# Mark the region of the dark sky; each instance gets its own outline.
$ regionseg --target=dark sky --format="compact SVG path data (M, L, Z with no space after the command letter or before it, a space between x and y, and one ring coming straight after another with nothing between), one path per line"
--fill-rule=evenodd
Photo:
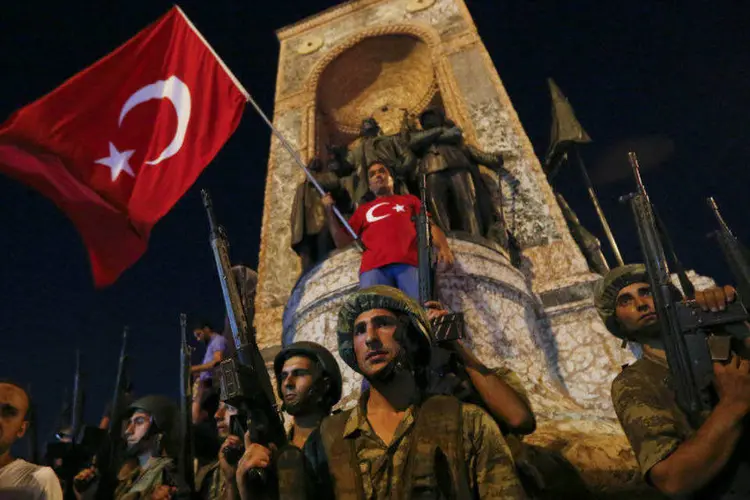
M731 280L715 244L704 236L715 226L704 199L714 194L729 223L743 240L750 241L743 216L750 206L745 194L750 181L750 131L746 118L750 112L750 43L741 2L681 2L679 9L666 2L542 2L485 0L466 2L538 154L546 152L549 132L549 100L545 77L552 76L567 95L594 142L582 151L595 179L610 179L625 150L622 141L634 140L643 145L639 153L667 160L643 174L653 200L658 204L686 266L725 281ZM153 231L148 253L113 286L95 292L85 250L70 221L49 201L23 185L0 176L1 283L0 376L31 384L41 416L40 439L50 437L65 388L72 384L75 348L81 348L87 380L86 420L97 421L107 398L111 397L122 326L131 325L131 372L137 392L178 393L179 312L222 321L222 299L208 242L207 225L198 190L207 187L213 195L216 212L231 238L233 259L256 268L267 157L270 133L250 108L237 131L191 189ZM110 2L29 0L4 3L0 22L0 118L39 97L124 42L169 9L171 1ZM319 0L259 2L244 0L182 1L181 6L264 109L272 113L278 51L274 30L338 3ZM633 188L630 176L596 187L627 262L640 259L630 214L616 199ZM604 241L576 169L562 171L558 185L584 223Z

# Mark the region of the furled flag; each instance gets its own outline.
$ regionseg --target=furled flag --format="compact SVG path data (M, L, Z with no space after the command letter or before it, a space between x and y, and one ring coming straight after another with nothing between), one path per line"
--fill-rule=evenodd
M68 80L52 92L14 113L0 128L0 172L31 186L54 201L71 219L81 235L89 254L96 286L106 286L112 283L145 252L150 232L155 223L170 210L226 142L239 123L248 94L181 10L174 6L168 13L110 54Z
M550 91L552 103L552 122L550 136L550 145L546 156L545 165L545 169L549 170L552 165L558 163L559 156L564 154L567 145L574 143L587 143L591 142L591 138L578 121L571 105L561 90L551 78L547 78Z

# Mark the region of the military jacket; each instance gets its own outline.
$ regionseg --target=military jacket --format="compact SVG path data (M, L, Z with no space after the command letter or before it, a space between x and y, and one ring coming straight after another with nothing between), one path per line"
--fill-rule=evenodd
M624 369L615 379L612 385L612 401L624 432L634 451L644 478L648 479L648 473L653 466L665 459L684 442L692 437L697 430L690 422L687 416L677 404L668 365L666 361L645 352L642 358ZM750 476L747 461L747 435L737 444L736 453L721 473L705 487L690 498L703 499L719 499L750 498L750 481L741 486L742 492L732 485L732 479L743 475ZM738 472L740 466L746 472Z
M199 498L203 500L220 500L226 497L226 483L224 474L217 460L200 468L196 476L196 488Z
M164 479L170 475L174 468L174 463L171 458L163 457L150 459L145 468L137 467L130 469L123 469L118 476L119 482L114 494L114 500L130 500L149 499L156 488L161 485L170 483L172 482Z
M453 450L458 456L458 460L451 460L452 451L424 447L425 439L415 440L416 421L420 414L420 405L412 406L407 410L390 443L383 442L372 429L366 415L367 391L356 408L325 420L321 426L319 440L308 439L304 450L310 469L310 475L319 498L368 499L414 498L415 485L435 486L446 478L455 477L454 468L465 476L470 496L476 498L526 498L516 472L510 450L494 420L482 409L472 404L459 404L457 448ZM439 418L430 415L422 421L421 436L439 436L435 441L447 441L437 430ZM342 495L337 470L348 465L355 479L355 488ZM336 457L328 456L332 447L351 451L342 464ZM424 463L431 464L433 470L425 471ZM329 425L337 419L342 425ZM434 432L429 428L433 421L436 428ZM322 445L317 441L327 442L333 446ZM437 454L444 457L442 462L436 458Z

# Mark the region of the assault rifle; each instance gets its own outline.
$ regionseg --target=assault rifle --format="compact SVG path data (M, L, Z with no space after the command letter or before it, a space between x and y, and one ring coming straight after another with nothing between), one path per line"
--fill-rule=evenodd
M267 446L274 444L280 449L286 442L286 436L280 411L277 407L273 389L267 369L256 342L254 330L247 320L236 282L231 271L228 240L223 228L217 224L209 194L203 189L202 194L204 206L207 212L210 230L210 240L221 285L227 315L236 349L236 355L221 362L215 371L220 387L220 399L224 402L238 408L246 421L242 422L234 421L241 427L237 431L242 438L245 430L249 431L252 442ZM259 481L266 481L265 469L251 470L252 479ZM238 459L237 450L230 451L234 458Z
M435 295L433 284L433 270L432 263L433 259L432 248L431 227L427 210L426 174L420 173L418 177L421 205L420 211L415 217L417 240L418 262L419 296L419 300L422 305L429 301L434 300Z
M84 398L81 378L80 349L76 349L76 369L74 378L73 393L73 399L71 413L71 425L72 439L74 440L78 438L81 423L82 422Z
M665 350L678 404L695 424L699 425L716 402L713 387L713 361L727 361L731 355L733 338L741 338L748 333L742 322L748 319L748 313L740 302L730 303L723 312L704 312L695 302L688 289L686 301L680 300L673 292L664 246L672 248L663 227L657 218L641 178L636 154L629 152L629 159L634 173L637 191L620 199L629 202L635 221ZM687 282L687 278L683 271L682 281ZM674 253L670 251L672 259L676 260Z
M192 418L192 404L191 365L191 349L187 343L186 315L181 312L180 317L181 343L180 348L180 437L180 447L178 465L179 476L184 479L190 488L194 490L194 469L193 464L194 452Z
M102 430L87 426L83 435L77 440L83 450L94 450L90 465L96 467L97 471L95 475L84 481L76 480L74 486L78 492L83 493L98 479L99 484L96 490L95 499L108 499L113 497L117 482L117 468L125 445L122 438L122 417L124 412L125 372L127 361L127 340L129 328L125 326L123 331L122 342L110 412L109 425L105 436Z
M436 296L434 284L434 269L432 265L433 257L431 231L431 225L427 211L426 174L420 173L418 177L421 205L420 211L414 218L416 224L418 261L419 297L420 304L424 306L429 301L436 300ZM463 338L463 313L451 313L434 319L431 323L435 342L439 342L455 340Z
M715 216L719 224L719 229L711 233L716 237L726 261L734 278L735 284L739 292L740 298L746 306L750 303L750 264L747 249L740 243L724 220L713 197L709 197L707 201Z

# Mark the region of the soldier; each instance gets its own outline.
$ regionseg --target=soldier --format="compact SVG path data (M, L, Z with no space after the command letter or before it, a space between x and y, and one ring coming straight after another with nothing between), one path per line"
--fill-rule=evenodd
M11 446L25 435L31 424L30 412L31 400L25 389L15 383L3 380L0 384L0 498L16 499L20 500L33 499L63 500L62 490L57 477L51 468L39 466L20 459L14 458L11 453Z
M743 421L750 411L750 362L735 356L727 365L714 363L715 384L719 402L700 426L692 423L676 402L669 370L645 267L641 263L614 268L597 287L595 302L599 314L612 334L625 341L643 343L643 357L623 370L612 383L612 401L623 429L632 446L644 477L649 484L669 495L689 495L693 498L750 498L750 489L739 491L727 491L748 451ZM732 287L706 289L696 294L696 300L705 310L720 311L736 297ZM682 297L675 287L673 294Z
M231 435L231 417L239 414L238 409L224 402L220 402L214 417L219 438L223 440L217 459L210 463L198 469L195 479L196 488L199 498L206 500L217 500L227 498L240 498L236 492L236 484L234 480L234 466L228 462L225 450L229 447L237 445L236 436Z
M340 400L342 391L342 378L337 362L331 353L322 346L313 342L300 341L289 345L282 349L275 358L274 365L278 396L283 402L283 410L293 417L294 421L288 435L288 442L301 449L309 437L315 433L324 417L330 415L332 407ZM227 477L231 474L243 498L249 497L253 486L247 482L247 474L251 469L268 467L272 460L273 451L263 446L249 442L249 437L245 438L245 452L237 465L236 473L223 464L230 465L220 456L220 462ZM230 446L237 447L241 445L241 438L237 436L228 436L223 447ZM288 485L280 485L280 498L290 497L283 489ZM228 431L228 421L218 429Z
M588 491L573 466L557 453L522 442L522 436L530 434L536 429L536 421L527 392L517 374L503 365L487 367L472 351L467 342L460 340L439 342L432 350L431 375L428 393L452 395L464 402L476 404L484 409L495 419L512 453L522 485L532 499L558 499L562 494L581 499L588 498ZM438 301L430 301L425 304L429 320L450 313Z
M452 396L423 397L427 382L431 348L430 326L423 309L399 290L390 287L376 286L353 293L340 310L337 330L339 353L344 361L368 380L371 388L364 392L356 408L331 416L323 421L319 432L308 439L304 450L310 466L310 481L316 498L411 498L429 496L442 498L526 498L516 474L510 451L497 425L485 411L475 405L462 403Z
M413 219L419 212L421 205L420 199L412 195L399 195L394 193L394 179L392 171L384 164L376 161L369 166L367 171L371 193L375 196L374 200L359 206L348 222L352 228L360 237L365 247L360 268L360 289L379 284L397 287L413 298L419 298L417 239L416 228ZM336 245L341 249L353 240L331 213L334 202L332 195L327 195L323 201L329 216L329 226ZM449 266L453 264L453 256L444 233L436 225L432 224L432 235L436 248L437 260Z
M168 454L173 443L173 430L176 422L177 406L170 400L164 396L150 395L142 398L131 404L127 417L127 425L124 435L127 445L127 459L117 475L117 484L113 498L117 500L188 498L190 492L183 479L178 476L174 461ZM80 490L80 484L90 484L97 474L96 467L91 467L80 472L75 479L77 499L84 498L84 493ZM93 488L88 488L85 492L85 498L92 498Z
M448 394L453 395L464 401L480 405L490 413L504 432L520 435L530 434L534 431L536 424L527 393L517 375L510 369L503 367L489 368L482 363L462 339L441 343L433 349L433 359L438 352L439 358L432 361L432 377L428 391L432 394ZM435 318L449 313L438 301L430 301L425 304L427 315L431 322ZM446 355L452 355L450 361Z

